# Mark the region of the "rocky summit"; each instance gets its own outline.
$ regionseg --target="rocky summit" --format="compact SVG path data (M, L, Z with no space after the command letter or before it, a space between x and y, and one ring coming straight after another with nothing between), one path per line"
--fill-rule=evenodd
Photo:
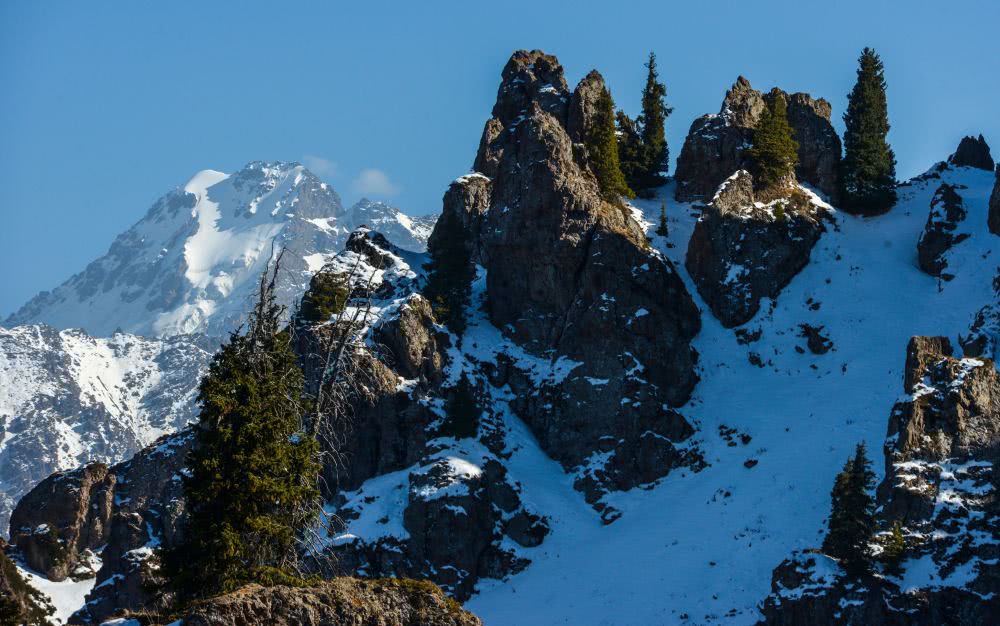
M865 218L840 207L871 180L840 188L851 160L830 120L844 113L825 99L776 89L762 94L741 76L726 94L720 112L691 122L672 178L632 199L609 189L608 167L650 165L627 141L640 141L647 117L615 116L607 97L613 85L594 69L572 84L558 58L541 50L518 50L506 61L469 170L445 184L440 216L415 219L384 203L364 199L345 210L334 190L299 164L254 162L234 175L204 172L166 196L104 256L64 285L34 298L0 332L0 488L8 499L10 543L0 542L1 609L69 624L441 624L993 624L1000 609L998 478L1000 439L1000 180L984 137L959 139L954 153L907 181L884 180L890 202ZM289 435L256 431L240 445L267 440L280 452L315 439L318 468L293 551L238 583L186 601L170 556L202 558L189 542L207 505L193 487L232 471L224 453L200 464L247 412L300 398ZM221 381L230 368L262 386L286 382L211 356L240 319L272 253L284 247L287 271L274 281L277 304L289 307L271 329L302 388L262 407L208 384L198 403L198 380ZM256 477L212 492L216 499L268 487ZM242 549L238 528L222 525L220 544ZM286 512L260 507L255 534ZM239 459L258 468L261 455Z

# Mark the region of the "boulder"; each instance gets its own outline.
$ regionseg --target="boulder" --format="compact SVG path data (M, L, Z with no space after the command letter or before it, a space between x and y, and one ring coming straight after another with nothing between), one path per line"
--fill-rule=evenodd
M719 113L700 117L692 123L678 159L676 174L676 199L685 202L708 200L723 181L737 171L749 167L748 149L752 146L753 133L769 97L754 89L746 78L740 76L726 94ZM799 145L797 178L825 194L835 203L838 189L838 171L841 154L841 142L831 123L831 106L826 100L813 98L805 93L788 94L778 89L788 104L788 119Z
M486 310L493 324L532 355L552 361L563 359L578 364L571 375L544 389L517 371L516 363L504 368L497 385L525 383L528 391L514 403L515 409L534 431L544 449L568 469L582 471L606 437L622 441L620 453L625 458L635 457L642 446L640 425L649 426L670 449L678 442L667 435L692 432L681 415L658 408L684 404L697 380L690 341L700 328L699 313L671 262L648 248L643 231L626 208L604 200L583 149L587 121L605 81L596 71L588 74L571 94L557 59L540 51L516 51L504 69L492 118L487 122L474 163L475 172L489 179L487 204L477 194L474 201L450 202L457 192L446 194L445 214L477 215L464 235L486 272ZM624 462L619 469L608 468L616 484L589 490L588 500L597 501L599 489L635 486L640 479ZM662 450L641 474L664 476L680 456ZM622 402L623 396L650 393L647 402ZM608 381L602 386L587 381Z
M404 579L358 579L344 577L311 586L299 587L250 585L232 593L200 602L189 609L182 619L185 626L230 626L236 624L268 624L274 626L481 626L481 621L443 593L431 583Z
M775 299L796 274L808 263L812 248L825 230L824 221L829 215L825 209L811 202L803 192L795 191L790 196L764 204L755 200L752 175L740 169L722 184L696 224L687 249L686 266L699 292L714 314L726 328L731 328L745 323L755 316L763 298Z
M968 233L960 232L967 214L963 201L957 190L963 187L942 182L932 198L928 218L917 244L918 260L919 266L925 273L947 280L953 279L954 275L944 271L948 266L946 255L951 248L969 237Z
M87 563L80 558L85 550L95 550L107 541L117 475L102 463L94 463L72 471L56 473L44 480L22 498L11 516L10 538L12 544L18 548L28 566L54 581L62 581Z
M991 155L990 149L981 133L978 138L970 136L963 137L955 153L949 156L948 163L956 167L970 167L989 171L993 171L995 166L994 161Z

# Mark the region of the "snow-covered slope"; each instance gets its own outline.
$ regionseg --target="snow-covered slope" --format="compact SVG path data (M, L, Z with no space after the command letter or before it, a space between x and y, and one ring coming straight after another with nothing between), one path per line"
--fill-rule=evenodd
M710 466L698 473L674 473L653 490L612 494L608 499L625 515L607 527L571 488L571 479L542 454L522 423L510 421L515 451L507 465L524 489L524 498L551 517L553 533L539 548L522 551L534 564L506 582L489 582L467 605L489 624L575 624L756 623L757 605L770 590L771 570L794 550L815 547L821 542L833 479L858 441L866 442L870 451L882 449L890 410L901 393L906 344L913 334L957 336L966 333L977 309L995 299L991 285L1000 257L1000 239L986 231L987 200L995 177L987 171L959 168L900 188L900 201L889 214L868 220L836 212L836 226L821 237L809 264L774 301L740 329L725 330L699 299L704 328L694 342L700 354L701 379L690 402L680 410L698 424L701 449ZM916 244L928 216L931 197L941 181L959 184L968 212L965 227L972 236L947 254L956 279L945 283L922 272L917 265ZM699 211L689 205L672 203L672 184L653 200L636 202L653 235L662 199L668 205L670 236L654 236L653 245L674 261L697 298L697 292L684 269L685 250ZM822 356L809 352L798 325L821 326L834 345ZM743 329L761 336L747 344L737 333ZM749 362L757 354L764 366Z
M434 227L437 216L411 217L403 213L397 208L383 202L374 201L364 198L351 207L339 221L351 231L361 226L366 226L382 234L392 243L405 250L420 252L426 249L427 241Z
M5 321L6 326L42 322L58 328L83 328L94 336L107 336L118 330L148 336L194 333L223 336L239 325L255 288L255 282L274 251L286 249L278 297L285 306L295 303L326 256L338 250L358 220L370 221L404 239L399 245L422 249L430 230L425 224L381 203L361 203L346 214L337 193L298 163L252 162L232 176L207 169L158 200L143 219L117 238L107 253L53 291L40 293Z
M56 471L69 469L90 461L114 462L126 458L165 433L173 432L196 416L195 402L198 380L206 369L215 344L198 336L177 336L163 340L152 340L121 333L105 339L96 339L78 330L58 331L45 325L32 325L0 330L0 532L6 535L8 518L17 499L42 479Z

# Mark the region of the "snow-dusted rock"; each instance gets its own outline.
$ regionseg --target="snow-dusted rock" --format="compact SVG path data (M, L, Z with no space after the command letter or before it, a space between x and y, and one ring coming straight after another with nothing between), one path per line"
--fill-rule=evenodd
M991 154L990 149L981 133L978 137L966 136L962 138L956 151L948 159L948 163L956 167L972 167L989 171L993 171L995 165Z

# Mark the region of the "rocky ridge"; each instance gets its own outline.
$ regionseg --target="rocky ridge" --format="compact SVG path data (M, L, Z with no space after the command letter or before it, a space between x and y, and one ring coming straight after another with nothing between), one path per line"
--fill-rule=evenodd
M907 397L892 407L885 447L885 477L877 489L877 522L884 537L895 522L901 526L907 544L897 571L880 564L872 574L854 581L846 577L835 560L817 552L804 552L781 564L774 572L771 594L762 606L766 624L830 623L903 624L989 624L1000 610L1000 574L996 557L1000 548L1000 508L995 494L999 485L994 467L1000 460L1000 377L991 359L952 356L952 344L946 337L913 337L907 349L904 388ZM882 547L877 542L873 547L877 559Z
M709 199L722 182L738 171L748 167L748 151L752 144L753 131L770 97L754 89L746 78L740 76L726 94L719 113L702 116L692 123L678 159L676 173L676 199L685 202ZM816 99L805 93L782 93L788 105L788 119L799 147L799 163L795 173L798 179L826 195L836 205L838 170L841 154L841 141L831 123L831 104L822 98Z

